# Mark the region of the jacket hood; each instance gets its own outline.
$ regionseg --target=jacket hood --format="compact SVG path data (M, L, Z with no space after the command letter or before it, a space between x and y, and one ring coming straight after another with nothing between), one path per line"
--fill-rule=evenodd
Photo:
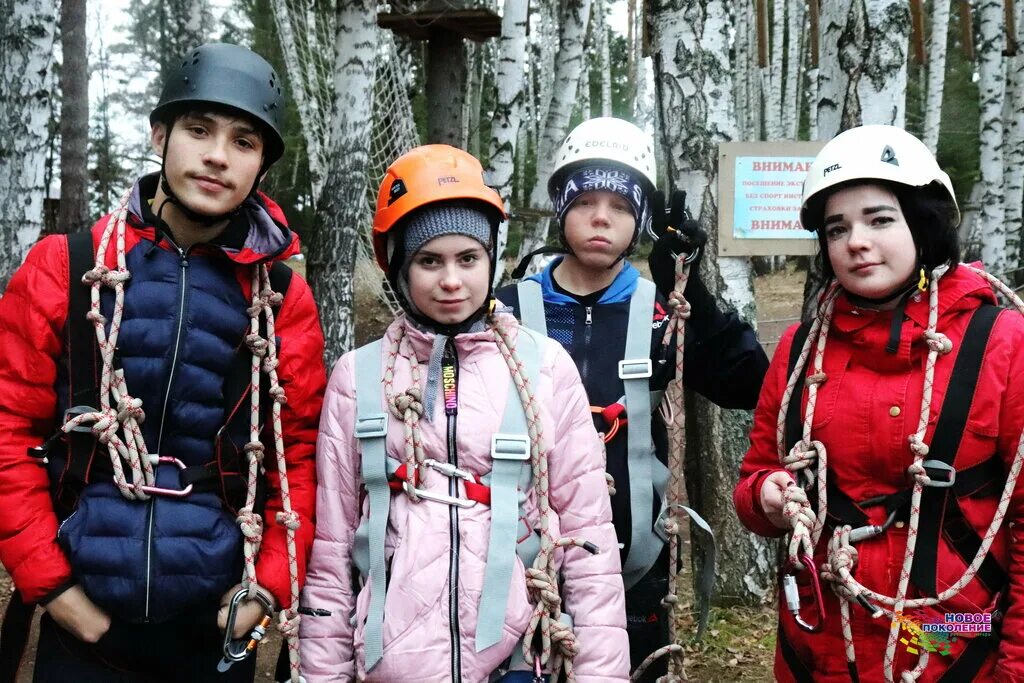
M258 192L253 196L247 197L227 228L211 245L220 248L229 259L243 265L284 260L300 252L298 235L289 229L282 209L264 193ZM138 179L133 187L129 202L129 221L137 228L155 227L148 211L148 203L154 195L160 174L154 173Z
M640 275L638 270L626 261L614 280L601 297L597 304L618 303L628 301L635 289ZM532 275L526 279L540 282L542 288L544 301L560 305L568 305L577 304L576 300L556 290L552 278L552 272L561 262L564 257L559 257L554 260L540 273Z

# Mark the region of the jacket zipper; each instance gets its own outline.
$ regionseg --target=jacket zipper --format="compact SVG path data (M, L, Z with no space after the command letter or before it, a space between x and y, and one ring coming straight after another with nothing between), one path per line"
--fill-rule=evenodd
M590 351L589 349L591 338L592 324L593 320L592 316L593 306L585 306L585 312L583 350L581 355L580 372L581 378L585 386L587 381Z
M449 505L450 525L449 610L451 644L452 648L451 663L452 683L461 683L461 652L458 604L459 566L459 530L458 507L454 505ZM455 408L446 410L448 462L458 468L458 461L456 436L457 404ZM455 370L455 384L457 393L458 381L458 356L453 342L449 339L445 355L450 351ZM458 497L458 477L449 477L449 496Z
M158 456L161 452L163 434L167 409L178 359L186 304L188 263L187 250L180 249L168 236L168 241L177 249L180 260L180 290L178 319L173 354L161 416L156 452ZM144 621L149 621L151 589L151 569L153 525L155 510L156 496L151 496L148 502L148 515L146 539L147 546L146 555L146 591Z

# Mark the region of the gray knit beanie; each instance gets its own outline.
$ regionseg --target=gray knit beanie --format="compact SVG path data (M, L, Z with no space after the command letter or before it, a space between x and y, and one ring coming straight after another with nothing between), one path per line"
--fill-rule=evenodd
M433 205L426 205L408 217L404 233L404 260L402 270L407 271L412 257L432 239L448 235L462 235L475 239L483 245L490 254L492 226L490 218L487 213L474 207L446 202Z

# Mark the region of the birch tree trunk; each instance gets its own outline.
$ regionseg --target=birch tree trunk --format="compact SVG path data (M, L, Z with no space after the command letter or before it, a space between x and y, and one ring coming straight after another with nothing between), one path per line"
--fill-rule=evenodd
M1005 270L1007 262L1006 248L1007 244L1004 203L1003 154L1004 135L1002 114L1005 91L1004 52L1006 31L1003 21L1003 5L1001 0L981 0L978 5L978 42L977 46L980 106L980 182L983 189L977 227L981 245L982 261L990 272L1001 273Z
M355 261L361 233L365 229L366 193L366 176L373 119L372 110L377 60L376 0L350 0L337 4L334 85L335 97L330 148L330 163L318 206L317 219L321 224L313 234L308 247L307 273L318 303L325 340L325 360L329 366L354 344L354 300L352 287L355 271Z
M56 28L56 12L53 0L0 0L0 16L4 17L0 30L0 108L4 112L0 120L0 288L3 292L10 277L40 233L43 223L44 177L53 67L52 58Z
M858 84L858 96L861 112L861 123L894 125L901 128L905 127L905 105L907 86L907 58L911 28L911 14L908 0L866 0L867 33L870 39L869 48L865 56L863 75Z
M505 0L498 56L495 110L492 123L488 157L487 183L498 191L506 208L506 213L510 213L517 153L525 98L525 61L527 50L528 5L520 0ZM498 262L495 271L495 287L504 276L504 261L509 225L507 221L499 227L497 248Z
M782 96L784 88L783 78L784 40L786 6L789 0L775 0L772 9L771 47L767 88L764 96L767 139L772 140L781 140L784 136L782 117Z
M63 61L60 78L61 102L60 126L61 132L60 201L56 230L60 232L72 232L88 229L90 221L88 179L88 148L89 104L88 92L89 72L86 45L86 0L62 0L60 25Z
M812 115L816 114L817 128L817 139L827 141L840 132L849 75L843 69L840 62L841 38L846 45L851 42L849 38L845 38L848 16L852 9L839 2L822 2L820 12L820 35L818 39L820 44L817 101Z
M731 28L726 0L652 0L652 40L658 108L662 116L661 139L666 148L670 176L678 188L686 190L695 216L710 236L700 274L712 294L728 308L733 308L750 321L756 319L749 260L742 258L717 257L717 144L735 139L738 132L735 117L729 48ZM716 579L716 594L744 602L760 602L770 596L774 588L775 543L750 534L738 523L729 494L736 484L739 464L747 448L752 415L746 411L726 411L691 393L687 401L687 486L690 502L714 528L718 539L719 563ZM694 543L695 556L704 551L699 543Z
M1024 2L1017 2L1015 19L1016 33L1016 54L1008 61L1007 72L1006 119L1006 153L1005 220L1008 239L1014 243L1008 253L1014 261L1012 267L1019 267L1024 261L1021 245L1024 241L1024 164ZM1018 282L1022 279L1017 277Z
M785 80L784 94L782 104L782 134L785 139L793 140L797 139L802 88L803 58L803 38L806 34L804 28L806 18L803 0L787 0L787 34Z
M529 195L528 206L531 211L545 211L551 206L546 189L554 161L554 156L567 132L568 123L576 100L580 80L579 75L583 69L583 49L590 12L590 0L566 0L559 28L559 49L555 64L555 73L551 94L551 99L537 151L536 181ZM545 217L524 226L524 236L517 260L545 243L548 235L549 219Z
M609 29L607 19L607 0L596 0L596 7L594 11L596 20L594 29L599 61L600 92L601 96L600 105L600 116L607 117L612 116L611 86L611 71L609 45Z
M946 60L947 40L950 16L950 0L933 0L931 8L930 37L928 49L927 80L925 115L923 129L923 141L934 155L937 151L937 147L941 121L941 108L943 100Z
M748 90L749 59L752 45L748 39L748 25L752 2L742 2L736 7L735 16L735 31L737 38L735 45L735 57L734 100L736 104L737 119L740 140L755 140L750 124L750 111L752 103Z
M471 68L463 117L464 121L464 127L463 138L468 152L479 159L481 150L480 141L480 120L482 101L483 79L483 66L488 53L486 44L470 43L467 47L469 69Z

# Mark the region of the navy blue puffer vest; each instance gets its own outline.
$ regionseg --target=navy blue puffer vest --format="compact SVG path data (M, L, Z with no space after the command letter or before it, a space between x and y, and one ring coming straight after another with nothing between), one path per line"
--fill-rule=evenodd
M237 353L247 353L243 340L249 325L245 300L235 276L234 266L219 253L178 253L142 239L126 256L130 276L116 353L131 395L142 400L146 418L141 426L149 452L177 458L187 466L202 465L213 461L215 437L225 422L225 375ZM238 527L215 493L195 493L183 498L153 496L147 501L126 500L109 480L90 484L83 490L77 509L62 523L57 537L69 556L77 580L92 600L116 617L130 621L166 621L177 616L215 611L221 595L242 577L242 539ZM161 464L157 473L157 486L180 489L176 465ZM104 288L102 303L105 317L112 317L113 293ZM58 389L61 411L67 408L66 392ZM98 447L95 457L108 458L106 447ZM234 435L243 444L248 434ZM51 478L59 475L51 462Z

